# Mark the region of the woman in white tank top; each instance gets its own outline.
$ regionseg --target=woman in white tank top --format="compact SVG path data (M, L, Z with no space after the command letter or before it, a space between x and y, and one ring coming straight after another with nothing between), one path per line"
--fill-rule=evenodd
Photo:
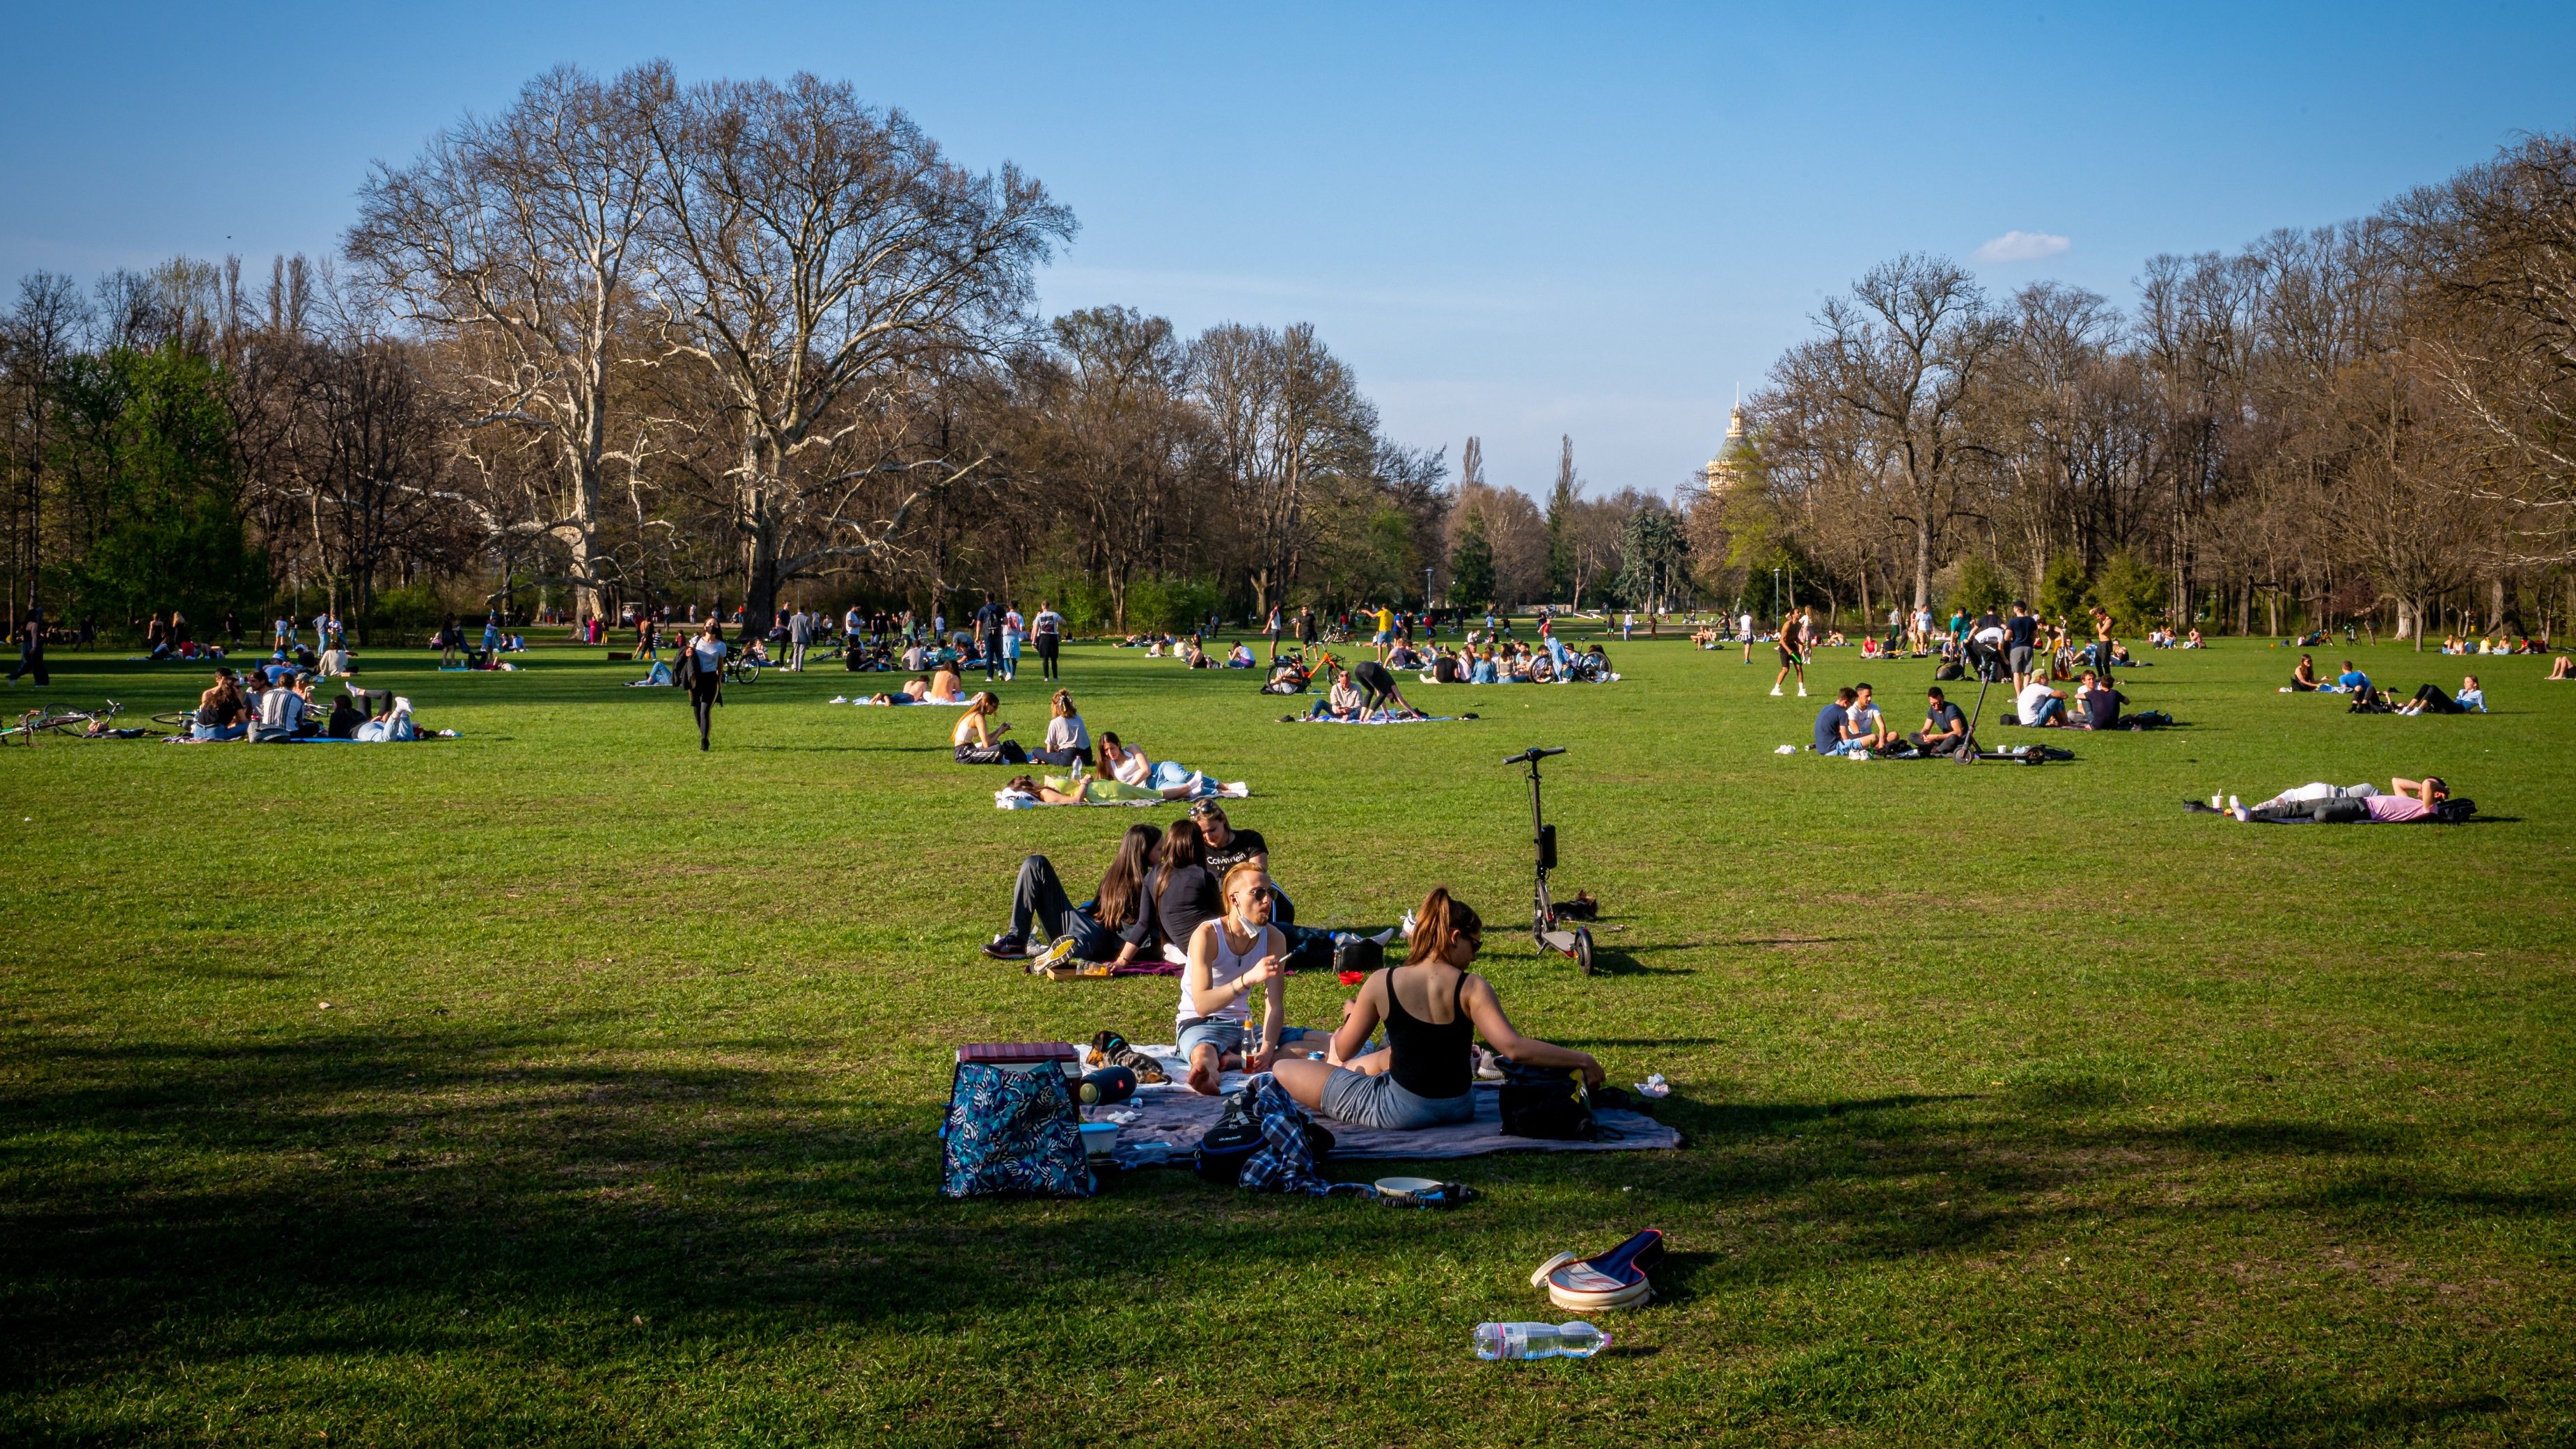
M1189 943L1176 1019L1177 1049L1189 1063L1188 1084L1193 1090L1213 1096L1225 1069L1268 1070L1284 1028L1284 938L1270 923L1271 896L1266 872L1246 862L1228 873L1224 882L1227 916L1200 925ZM1262 1051L1247 1060L1245 1032L1253 990L1263 990Z

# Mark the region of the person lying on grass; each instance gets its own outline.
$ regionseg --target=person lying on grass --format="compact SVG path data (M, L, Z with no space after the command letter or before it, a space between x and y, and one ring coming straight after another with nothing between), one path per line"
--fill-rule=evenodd
M970 765L1025 764L1029 758L1019 743L1000 738L1011 730L1011 726L994 718L998 708L998 698L990 692L977 692L952 730L953 755L957 763Z
M1155 801L1180 801L1189 799L1201 789L1197 784L1160 788L1129 785L1104 776L1090 775L1077 781L1053 776L1043 780L1025 774L1013 777L1003 788L1003 793L1027 797L1046 805L1113 804Z
M1371 974L1349 1004L1326 1060L1286 1059L1268 1064L1281 1086L1303 1105L1346 1123L1390 1130L1415 1130L1470 1120L1474 1117L1472 1043L1479 1034L1495 1052L1523 1065L1579 1070L1588 1085L1599 1086L1605 1077L1600 1064L1588 1054L1520 1035L1505 1015L1492 984L1469 971L1481 947L1482 925L1475 911L1436 886L1418 911L1406 962ZM1364 1056L1356 1055L1382 1020L1386 1026L1386 1048Z
M1268 878L1261 868L1248 862L1237 865L1224 876L1225 915L1200 924L1190 936L1175 1023L1177 1052L1188 1062L1187 1085L1195 1092L1215 1096L1224 1070L1269 1071L1284 1033L1285 938L1271 923L1272 902ZM1263 1001L1260 1047L1247 1055L1248 1002L1257 989Z
M930 692L930 681L928 677L917 675L897 691L868 696L865 702L876 705L910 705L926 703Z
M2483 694L2476 676L2468 675L2463 678L2459 694L2455 697L2444 692L2438 685L2427 683L2421 686L2411 700L2395 705L2395 712L2402 715L2481 713L2487 712Z
M2223 811L2197 801L2186 802L2193 812L2229 814L2242 823L2406 823L2439 818L2441 804L2450 797L2446 783L2437 775L2419 779L2393 777L2386 793L2366 782L2345 788L2320 781L2291 789L2249 808L2230 795Z
M1040 969L1071 957L1124 965L1136 959L1142 950L1121 935L1136 923L1143 906L1143 890L1152 858L1164 835L1154 824L1130 825L1100 882L1089 911L1075 905L1048 857L1033 854L1023 858L1015 885L1009 927L983 946L984 953L997 959L1019 959L1030 955L1030 933L1033 927L1045 929L1051 945L1039 958Z

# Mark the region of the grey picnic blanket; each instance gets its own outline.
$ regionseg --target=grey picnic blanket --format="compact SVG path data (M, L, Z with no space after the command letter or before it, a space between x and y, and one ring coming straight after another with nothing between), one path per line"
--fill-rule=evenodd
M1332 1160L1430 1160L1464 1158L1509 1151L1624 1151L1680 1148L1683 1140L1678 1130L1633 1111L1602 1109L1595 1114L1602 1135L1595 1141L1539 1139L1507 1135L1500 1130L1499 1084L1480 1082L1475 1087L1476 1113L1473 1121L1415 1131L1395 1131L1351 1125L1317 1114L1316 1121L1335 1135ZM1222 1114L1224 1097L1199 1095L1178 1084L1187 1068L1176 1065L1172 1087L1140 1090L1132 1099L1114 1106L1082 1109L1085 1121L1120 1120L1119 1147L1159 1141L1185 1156ZM1226 1073L1223 1084L1227 1093L1241 1087L1242 1073Z

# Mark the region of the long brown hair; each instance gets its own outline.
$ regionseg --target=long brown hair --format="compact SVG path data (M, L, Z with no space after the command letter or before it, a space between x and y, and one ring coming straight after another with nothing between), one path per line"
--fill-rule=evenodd
M1137 918L1142 887L1156 848L1163 839L1163 831L1149 823L1130 825L1098 889L1096 912L1101 925L1113 931L1123 929Z
M1482 922L1473 908L1452 898L1444 885L1430 890L1418 911L1405 965L1414 965L1437 959L1446 964L1449 945L1461 934L1482 936Z
M1157 862L1167 872L1181 867L1205 867L1204 838L1201 829L1194 820L1185 818L1174 823L1164 837Z

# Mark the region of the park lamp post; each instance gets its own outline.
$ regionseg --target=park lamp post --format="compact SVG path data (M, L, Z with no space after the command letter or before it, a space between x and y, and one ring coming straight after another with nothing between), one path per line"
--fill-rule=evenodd
M1433 568L1428 566L1424 569L1425 581L1425 601L1424 616L1427 628L1429 627L1433 606Z

